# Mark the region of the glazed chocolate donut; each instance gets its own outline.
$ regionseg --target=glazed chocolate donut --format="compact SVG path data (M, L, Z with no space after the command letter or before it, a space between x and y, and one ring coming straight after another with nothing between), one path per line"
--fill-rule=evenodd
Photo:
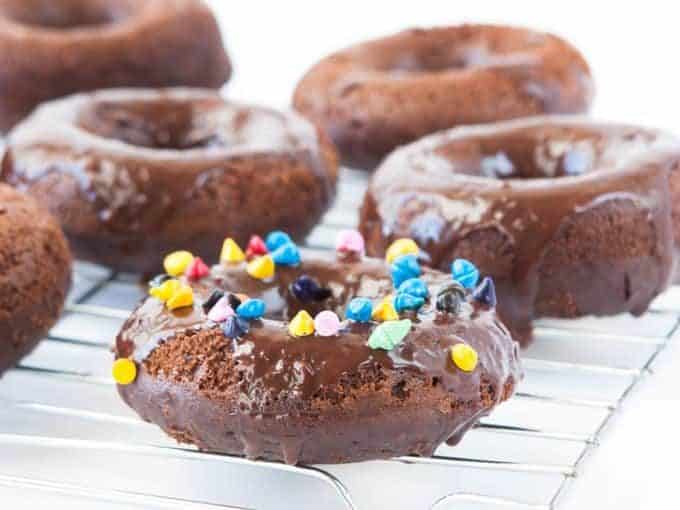
M201 0L0 0L0 130L6 131L32 110L38 103L77 92L110 87L154 87L185 86L219 88L228 80L231 72L230 62L225 52L216 20L206 5Z
M120 89L77 95L42 105L11 132L0 179L36 197L58 217L77 257L124 271L153 272L160 264L159 254L183 247L198 253L209 252L227 235L246 243L249 232L285 228L296 238L304 238L324 212L334 196L337 173L337 157L331 143L312 124L295 114L227 102L215 92L197 89L126 90Z
M670 209L679 207L677 169L680 162L679 141L664 133L628 126L600 124L571 118L546 117L445 131L399 149L388 157L372 178L361 212L361 229L367 240L367 251L372 254L382 254L393 238L412 237L421 247L434 268L448 268L454 258L469 259L498 284L499 313L516 338L525 343L531 339L531 319L544 316L573 318L585 315L605 315L629 312L638 315L644 312L653 298L666 288L673 268L673 230ZM669 174L673 191L672 202L668 182Z
M56 321L61 311L70 284L71 268L71 258L67 243L57 222L31 199L4 185L0 185L0 374L30 352Z
M455 444L478 419L511 395L522 375L516 344L496 317L491 295L472 297L446 275L426 269L416 287L428 286L431 298L418 310L402 311L399 318L391 305L382 304L385 315L372 305L391 293L390 267L378 259L333 259L329 257L306 257L296 266L276 266L274 277L264 281L250 276L253 262L216 266L201 280L170 281L193 293L193 304L169 310L173 298L148 297L132 314L117 337L114 372L122 398L146 421L153 422L178 441L196 444L200 449L296 463L332 463L391 457L406 454L430 455L443 440ZM167 276L155 279L151 292L159 297L168 283ZM338 321L348 303L354 320ZM452 288L453 302L443 299ZM388 320L378 324L372 315Z
M297 109L326 129L348 163L359 167L372 168L394 148L436 131L461 125L491 122L546 113L579 113L587 110L593 96L593 85L588 65L577 50L557 36L513 27L481 25L464 25L451 27L408 30L389 37L362 43L331 55L316 64L302 79L295 92L293 102Z

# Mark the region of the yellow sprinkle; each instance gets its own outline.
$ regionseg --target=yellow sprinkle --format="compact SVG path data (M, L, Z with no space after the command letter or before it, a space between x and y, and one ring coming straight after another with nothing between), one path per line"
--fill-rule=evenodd
M313 334L315 330L314 321L310 314L304 310L300 310L291 321L288 328L290 334L297 337L306 336Z
M154 287L149 288L149 294L154 297L164 302L171 298L174 293L178 290L181 284L178 279L170 279L163 282L160 286Z
M264 255L264 256L256 258L247 264L247 270L248 274L253 277L259 279L267 279L272 277L275 272L275 265L271 255Z
M120 358L115 360L112 367L112 376L117 383L121 385L127 385L131 383L136 379L137 371L136 364L131 360L127 358Z
M402 238L394 241L387 249L385 258L388 264L391 264L397 257L408 254L418 254L419 248L417 244L412 239L406 238Z
M187 251L183 250L173 252L166 256L163 263L166 273L172 276L178 276L182 275L193 260L193 255Z
M231 238L226 238L223 243L223 244L220 256L220 260L222 263L233 264L239 263L244 261L246 257L244 253L235 241Z
M478 353L470 346L462 342L451 347L451 358L455 365L461 370L467 372L471 372L476 368L478 361Z
M168 309L172 310L193 305L193 291L191 287L187 285L181 285L172 295L166 302L166 305Z
M399 316L393 304L391 295L383 299L374 309L372 313L372 319L382 322L389 321L399 320Z

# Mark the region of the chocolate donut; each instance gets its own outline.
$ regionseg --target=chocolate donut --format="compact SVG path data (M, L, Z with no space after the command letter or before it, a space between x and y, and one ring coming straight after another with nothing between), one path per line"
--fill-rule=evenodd
M251 277L251 265L261 260L219 265L199 280L180 277L180 292L193 292L193 303L176 309L177 299L149 297L133 312L117 337L114 370L120 395L143 419L155 423L178 441L196 444L200 449L296 463L331 463L383 458L407 454L430 455L441 442L456 443L467 430L513 392L522 375L517 346L495 315L492 291L474 298L447 275L425 269L420 279L409 282L412 287L429 288L430 298L426 303L400 290L393 302L398 307L416 301L421 309L397 312L388 302L370 308L391 293L390 266L378 259L306 257L297 266L277 266L273 277L265 281ZM151 293L161 296L168 276L154 279ZM342 314L348 304L348 320L340 322L335 313ZM226 302L233 305L226 314ZM370 318L387 320L379 324Z
M219 88L227 81L231 73L231 64L225 52L215 17L201 0L0 0L0 130L7 131L40 102L78 92L110 87L152 87L185 86Z
M126 90L120 89L77 95L42 105L11 132L0 179L30 194L48 207L59 219L77 257L124 271L151 272L160 266L159 254L182 248L199 253L211 252L226 234L241 242L247 242L249 232L285 228L296 238L304 238L327 208L334 196L338 160L332 145L313 125L296 114L227 102L214 91L195 89Z
M393 238L412 237L421 247L433 268L448 268L454 258L469 259L498 284L499 314L517 339L525 343L530 340L533 317L573 317L631 312L637 316L645 311L652 299L667 287L673 266L673 243L672 208L678 208L679 172L670 172L680 164L680 146L677 139L660 132L628 126L600 124L573 118L546 117L505 122L495 125L454 129L427 137L392 153L373 176L361 212L361 227L370 254L382 254ZM680 228L677 215L675 229Z
M57 222L31 199L4 185L0 185L0 374L30 352L56 321L61 311L70 284L71 268L71 258L66 241Z
M450 27L408 30L392 36L362 43L328 56L315 65L303 78L296 89L293 100L295 108L325 128L338 147L344 160L354 166L372 168L394 148L436 131L461 125L491 122L546 113L579 113L587 110L593 96L593 84L588 66L578 51L569 44L556 36L513 27L482 25L463 25Z

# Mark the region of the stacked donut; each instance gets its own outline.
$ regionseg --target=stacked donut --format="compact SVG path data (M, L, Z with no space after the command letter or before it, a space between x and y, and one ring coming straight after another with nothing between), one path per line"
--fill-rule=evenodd
M533 318L642 313L672 279L680 241L680 142L660 131L564 116L588 111L594 90L589 67L576 49L557 36L514 27L474 25L412 30L347 48L320 61L298 83L291 112L227 101L218 90L229 78L232 70L214 16L200 0L61 0L52 6L41 0L0 0L0 130L10 130L0 172L0 264L2 272L0 372L30 350L58 317L68 288L71 262L67 241L77 258L145 276L163 268L116 338L113 374L124 402L175 438L209 450L289 462L346 462L410 454L431 455L441 442L454 443L483 416L509 397L522 377L517 342L529 343ZM339 161L375 171L361 209L360 230L340 233L334 258L310 256L297 248L334 199Z

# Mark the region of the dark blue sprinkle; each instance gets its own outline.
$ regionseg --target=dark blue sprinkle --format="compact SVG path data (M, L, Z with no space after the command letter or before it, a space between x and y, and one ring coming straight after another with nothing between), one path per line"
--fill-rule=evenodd
M487 306L492 308L496 306L497 302L495 287L493 280L489 277L485 277L480 284L472 293L472 297L477 301Z
M462 285L455 281L439 291L436 297L436 307L438 311L455 314L460 310L461 303L465 301L466 291Z
M240 299L233 293L229 293L228 298L229 304L233 310L236 310L241 304L241 299Z
M236 316L229 316L223 325L223 332L225 336L231 339L235 339L243 336L249 332L250 326L248 321L240 317Z
M332 293L330 289L321 287L315 279L307 275L301 275L291 284L290 289L295 298L302 302L322 301L330 297Z

